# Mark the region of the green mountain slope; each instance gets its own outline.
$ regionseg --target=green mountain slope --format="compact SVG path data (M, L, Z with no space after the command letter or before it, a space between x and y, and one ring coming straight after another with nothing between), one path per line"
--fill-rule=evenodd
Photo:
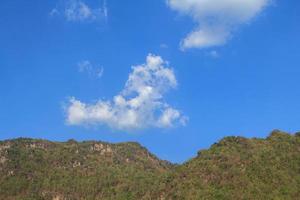
M300 134L297 136L290 135L279 131L275 131L266 139L247 139L240 137L228 137L215 144L208 150L200 151L197 157L178 167L168 190L168 198L181 199L278 199L300 199Z
M292 135L278 131L273 131L267 139L248 139L240 137L228 137L213 145L207 150L200 151L196 157L181 165L174 165L166 161L160 160L137 143L126 143L114 144L92 141L78 143L72 140L64 143L52 142L42 140L24 139L9 140L0 142L0 199L6 200L15 199L25 200L34 199L56 200L103 199L230 199L299 199L300 195L300 134Z

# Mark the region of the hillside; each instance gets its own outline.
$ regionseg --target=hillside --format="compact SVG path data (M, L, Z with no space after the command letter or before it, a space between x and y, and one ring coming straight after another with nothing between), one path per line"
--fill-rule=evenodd
M111 199L252 199L298 199L300 195L300 133L294 135L274 130L267 139L248 139L240 137L227 137L216 143L207 150L199 151L198 156L181 165L175 165L159 159L137 143L127 143L113 144L95 141L77 142L73 140L64 143L22 138L0 142L0 199L15 200L43 199L48 200Z
M172 178L172 182L168 187L167 199L257 199L261 200L270 199L300 199L300 134L292 135L278 131L273 131L267 139L248 139L240 137L228 137L213 145L207 150L199 151L197 157L189 161L178 167Z

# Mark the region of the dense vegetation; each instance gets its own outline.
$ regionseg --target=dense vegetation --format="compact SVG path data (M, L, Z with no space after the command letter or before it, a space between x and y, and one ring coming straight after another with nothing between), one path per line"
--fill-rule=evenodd
M198 156L181 165L175 165L157 158L137 143L130 143L112 144L94 141L78 142L72 140L62 143L30 139L17 139L0 142L0 200L25 200L36 199L55 200L106 199L222 199L300 199L300 133L293 135L278 131L273 131L267 139L248 139L240 137L228 137L213 145L210 149L198 152Z

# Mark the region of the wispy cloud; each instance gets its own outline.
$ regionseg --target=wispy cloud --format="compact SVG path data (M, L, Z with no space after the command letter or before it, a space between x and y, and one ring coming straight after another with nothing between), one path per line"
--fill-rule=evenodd
M59 13L59 12L57 8L53 8L50 12L49 15L52 17L60 14Z
M160 43L160 48L165 49L169 48L169 46L167 44L163 43L161 45Z
M141 129L151 127L167 128L175 126L179 124L185 124L186 118L181 112L164 102L164 96L167 91L177 86L177 81L173 71L171 68L165 66L166 62L161 57L150 54L146 58L146 63L138 66L133 66L131 72L123 90L110 101L99 100L96 104L86 104L72 97L66 110L67 117L66 122L70 125L106 125L114 129L123 130Z
M108 11L106 3L106 0L103 1L103 5L97 8L93 8L88 5L88 4L81 0L63 0L57 7L52 9L49 14L49 15L53 17L56 16L63 16L67 21L72 22L92 22L101 20L105 19L106 20L108 16Z
M90 61L86 60L82 61L77 64L78 68L78 71L82 73L87 73L90 77L95 78L101 78L104 72L104 68L99 66L93 65Z
M213 58L219 58L220 56L220 54L215 50L213 50L209 52L208 51L207 55Z
M190 33L182 40L181 45L182 50L190 48L204 48L221 45L225 44L231 37L236 27L240 25L248 22L256 16L269 4L271 0L167 0L167 3L170 8L184 15L188 15L195 21L197 25L194 31Z

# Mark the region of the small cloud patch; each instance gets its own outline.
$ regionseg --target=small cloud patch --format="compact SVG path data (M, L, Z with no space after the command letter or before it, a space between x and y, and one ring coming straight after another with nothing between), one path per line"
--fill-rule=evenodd
M104 19L106 20L108 16L108 10L106 5L106 1L103 1L103 5L101 7L95 8L90 7L88 4L83 1L79 0L66 0L61 2L57 7L52 9L49 14L52 17L58 16L62 16L67 20L65 21L74 22L91 22L100 21Z
M104 72L104 68L102 67L97 66L92 64L90 61L86 60L82 61L77 64L78 68L78 71L81 73L87 73L90 77L95 78L100 78L102 77Z

